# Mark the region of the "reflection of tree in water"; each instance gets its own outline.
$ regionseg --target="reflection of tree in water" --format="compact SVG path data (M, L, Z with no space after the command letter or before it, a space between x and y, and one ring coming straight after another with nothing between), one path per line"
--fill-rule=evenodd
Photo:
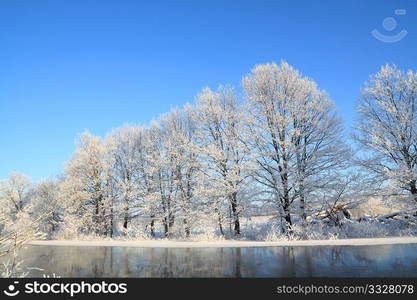
M136 258L137 264L132 272L136 273L129 276L152 277L217 277L222 276L223 254L223 249L207 249L159 248L149 248L137 249L132 248L131 256Z
M300 264L301 261L296 258L297 253L294 247L267 247L268 252L264 254L265 258L263 259L270 262L271 271L275 276L280 277L293 277L300 276L300 271L302 271Z
M235 260L235 270L234 277L236 278L240 278L242 277L241 270L241 248L234 248L235 252L236 252L234 256Z
M384 265L391 255L391 245L383 245L379 246L339 246L330 248L331 257L331 261L330 265L337 270L345 274L344 270L347 270L352 273L357 273L362 276L364 276L370 272L381 272L380 268L384 268Z
M297 247L297 259L305 260L300 265L306 266L306 272L302 276L359 276L365 268L370 267L373 263L373 258L366 255L362 255L360 251L361 249L357 247L336 246L326 247L312 246L314 247Z
M243 277L242 269L247 270L253 264L242 260L242 249L238 248L197 248L189 249L175 248L157 249L148 248L143 250L142 259L147 267L141 272L148 274L148 277Z
M298 247L273 247L269 248L274 257L271 261L276 261L275 269L270 272L277 276L304 277L363 276L415 276L417 273L417 258L415 250L417 250L417 245L386 245L382 246L320 246ZM398 248L404 250L399 252L394 248Z
M21 255L25 266L45 269L45 271L32 271L29 276L40 276L44 273L48 275L55 273L60 276L71 277L245 277L314 277L353 276L417 276L417 245L388 245L386 246L335 246L232 248L150 248L104 247L29 246Z

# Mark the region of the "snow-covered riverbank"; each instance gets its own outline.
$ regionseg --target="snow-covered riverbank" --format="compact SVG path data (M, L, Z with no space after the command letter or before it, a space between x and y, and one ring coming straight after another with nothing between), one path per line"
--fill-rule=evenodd
M53 246L98 246L109 247L113 246L122 247L132 247L155 248L161 247L164 248L185 248L208 247L263 247L286 246L351 246L374 245L408 244L412 243L417 245L417 237L392 237L388 238L374 238L352 239L313 240L294 240L290 241L286 240L278 241L240 241L232 240L210 241L205 242L201 241L197 242L187 241L159 240L126 241L118 240L38 240L27 243L30 245Z

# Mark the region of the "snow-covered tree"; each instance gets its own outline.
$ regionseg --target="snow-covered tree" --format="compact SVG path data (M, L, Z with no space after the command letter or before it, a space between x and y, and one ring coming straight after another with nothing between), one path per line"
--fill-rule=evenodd
M28 270L22 267L22 261L19 257L19 253L26 243L30 242L31 240L43 238L43 234L39 231L38 227L40 222L39 220L33 220L27 212L23 211L19 211L15 216L18 221L14 221L7 218L0 214L0 259L2 260L2 264L0 264L0 277L24 277L28 274Z
M346 143L342 140L343 136L341 123L336 114L334 104L324 92L319 90L315 82L304 78L300 83L300 94L293 99L294 102L290 105L292 122L291 141L295 154L296 182L296 194L298 198L301 217L304 221L306 218L306 201L309 197L311 202L316 197L324 190L326 194L332 193L332 190L339 194L341 186L344 191L345 180L342 184L338 179L350 176L347 169L350 156L350 150Z
M215 92L206 87L198 96L196 102L196 108L193 114L197 129L197 136L198 152L201 156L202 160L202 170L210 181L212 198L216 199L217 204L216 209L220 212L219 204L222 199L226 199L230 206L233 218L234 228L234 235L240 235L240 224L239 215L242 207L239 198L245 187L246 182L250 175L251 167L250 155L249 150L243 142L243 128L245 113L238 101L233 89L229 87L221 87ZM222 225L219 221L220 231L222 231Z
M58 180L49 179L51 180L38 181L31 196L31 204L30 213L33 220L37 220L39 223L39 229L46 234L50 238L56 233L62 220L64 210L62 206L61 193L61 182Z
M150 153L148 154L149 166L154 174L153 179L156 185L154 195L158 200L158 206L156 208L163 224L165 237L169 237L171 235L175 220L176 202L175 204L176 181L175 154L170 152L166 147L166 142L169 137L168 133L159 122L154 121L149 128L149 133Z
M79 221L79 230L85 232L93 232L99 235L112 236L113 232L113 221L114 213L113 209L114 193L114 188L111 181L110 166L112 166L111 157L108 155L101 139L86 132L80 136L75 154L66 165L64 180L62 186L64 195L62 198L69 214Z
M106 150L111 158L114 166L110 166L112 179L115 185L115 198L119 199L123 209L118 211L122 214L123 222L123 227L126 231L129 222L133 216L137 215L138 205L141 189L141 165L142 167L140 154L142 150L142 137L144 129L142 127L130 126L125 126L115 130L106 138L105 143Z
M359 160L361 166L365 167L369 172L375 175L374 186L385 182L390 186L394 185L398 189L408 192L417 203L417 73L412 71L405 72L399 69L394 65L384 65L379 72L371 77L362 91L362 95L357 106L357 111L359 116L355 138L361 147L362 156Z
M191 228L197 204L196 197L198 194L199 179L198 172L200 166L199 163L195 145L195 134L196 128L195 123L192 118L192 109L189 105L181 109L174 109L170 112L162 117L160 121L164 138L165 152L170 165L169 170L173 167L174 179L174 184L175 192L174 192L176 212L182 220L186 237L190 237Z
M41 216L32 216L33 207L31 203L34 191L32 183L28 177L20 173L12 172L8 179L1 181L0 186L0 257L2 260L0 267L0 277L23 277L27 275L27 270L23 269L21 265L22 261L18 257L19 252L26 243L34 239L43 237L38 228L43 221Z
M340 123L336 116L332 102L323 91L319 90L315 82L308 78L304 77L296 70L284 61L279 66L274 63L256 66L248 76L244 77L243 84L247 102L247 111L251 118L247 122L248 134L248 146L252 151L258 165L255 177L258 183L266 187L266 191L282 212L289 228L292 224L291 215L291 204L298 199L300 204L301 216L305 218L305 206L306 198L318 184L324 185L331 170L340 166L346 149L341 141L341 130Z
M138 148L137 146L138 153L137 153L139 177L139 184L138 188L141 201L140 206L141 214L149 219L149 225L145 228L149 227L151 236L155 236L155 222L157 221L159 213L159 199L157 192L159 189L159 185L157 181L159 168L158 150L159 140L159 130L157 125L154 122L149 128L145 127L141 129L137 138Z
M25 205L29 203L29 193L32 185L30 179L26 176L20 173L12 172L9 177L9 178L0 182L0 200L2 203L2 210L7 210L9 213L16 214L24 209Z

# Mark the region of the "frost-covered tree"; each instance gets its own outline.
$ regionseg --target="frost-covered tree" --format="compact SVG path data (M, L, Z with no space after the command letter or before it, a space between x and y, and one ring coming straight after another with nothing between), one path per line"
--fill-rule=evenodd
M212 187L210 192L212 197L218 202L223 199L227 200L230 206L233 218L234 230L235 235L240 235L240 223L239 216L241 208L241 204L239 200L239 196L244 190L246 181L250 175L251 165L249 150L243 142L243 133L245 111L242 109L232 88L226 87L221 87L215 92L206 87L198 96L196 102L196 108L193 115L197 128L197 135L198 151L202 158L202 170L207 177ZM219 223L220 231L222 231L222 226L219 217ZM219 204L215 207L220 212Z
M250 118L247 124L248 132L248 145L252 151L258 165L255 178L258 183L266 187L266 191L282 212L288 228L292 226L291 213L291 207L293 202L298 199L300 204L301 216L305 218L305 204L307 196L319 182L322 186L332 169L340 166L345 148L341 142L341 130L340 123L336 116L332 102L323 91L319 90L315 82L308 78L304 77L296 70L284 61L279 66L274 63L256 66L248 76L244 77L243 84L247 102L247 108Z
M183 110L175 109L162 117L160 121L164 138L164 145L168 161L170 166L167 170L173 168L174 178L174 192L176 212L182 220L186 237L190 237L191 228L197 204L196 198L198 194L199 179L198 172L200 165L196 151L195 142L195 136L196 128L195 123L192 118L192 108L186 105Z
M412 71L404 72L393 65L384 65L379 72L371 77L362 91L362 95L357 106L357 111L359 116L355 138L361 147L363 155L359 161L361 166L365 167L370 173L374 174L375 184L387 183L409 193L417 203L417 79L417 73Z
M157 181L159 168L158 151L154 151L158 149L159 133L156 123L154 123L148 128L143 127L140 131L137 137L137 143L139 144L137 148L138 152L137 154L139 177L139 194L141 199L143 199L140 205L141 212L144 216L149 218L149 223L147 227L149 227L151 236L155 236L155 223L157 220L159 213L159 199L157 191L158 191L160 186Z
M112 164L110 155L108 155L101 139L86 132L80 136L75 154L66 165L64 179L62 186L64 195L62 198L72 221L78 221L78 230L81 231L93 232L99 235L112 236L113 232L113 221L114 213L113 209L114 189L110 173Z
M23 277L27 275L27 270L23 269L21 265L22 261L18 259L18 255L23 246L30 240L43 237L40 233L38 229L39 224L43 221L41 217L36 217L32 215L32 206L31 202L34 190L30 179L26 176L20 173L12 172L8 179L1 181L0 186L0 258L3 262L0 265L0 277Z
M19 211L15 216L17 221L11 220L0 214L0 258L2 262L0 265L0 277L6 278L15 277L24 277L28 274L28 270L22 267L22 261L19 257L19 253L26 243L30 242L31 240L43 238L43 234L40 233L38 228L40 221L38 220L33 220L27 212L23 211Z
M176 205L175 200L176 184L175 179L176 173L174 160L175 160L174 153L171 153L166 147L166 141L169 137L167 132L160 123L154 121L149 128L149 149L150 153L148 154L149 166L147 167L151 168L154 182L156 186L153 196L156 197L158 205L154 207L163 223L165 237L169 237L171 235L175 220L175 215Z
M349 148L343 141L342 128L340 120L336 114L334 104L329 98L325 92L319 90L315 82L309 79L304 78L300 83L300 87L299 95L296 96L290 106L292 124L288 125L292 127L291 136L291 142L295 155L296 181L296 194L298 198L301 217L304 221L306 218L306 202L307 198L314 199L324 190L326 194L332 193L331 189L338 194L341 190L345 190L344 183L339 182L340 177L349 177L347 169L350 156ZM343 170L344 174L339 173Z
M61 193L61 182L58 180L53 180L51 179L38 182L33 190L30 211L33 220L38 220L39 229L46 234L50 239L58 230L59 226L62 221L64 210L62 206Z
M12 172L9 177L9 178L0 182L0 200L2 203L2 209L5 209L9 211L9 213L15 214L23 210L26 204L28 204L30 199L29 198L30 190L32 185L30 179L26 176L20 173Z
M111 177L114 182L116 190L114 196L119 199L122 207L121 212L123 220L123 227L126 231L129 222L133 216L137 215L138 203L140 197L141 185L141 159L140 154L142 150L142 141L143 127L125 126L115 130L106 138L105 143L106 150L113 163L111 167Z

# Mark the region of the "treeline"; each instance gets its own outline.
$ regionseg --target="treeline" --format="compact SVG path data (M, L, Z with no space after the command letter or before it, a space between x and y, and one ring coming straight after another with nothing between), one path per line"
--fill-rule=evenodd
M22 212L26 212L32 220L40 220L43 231L53 236L59 229L110 237L127 231L134 218L147 219L146 231L154 237L156 224L162 225L165 237L170 237L175 226L181 229L185 237L189 237L195 226L203 217L216 223L220 234L225 235L225 226L231 222L235 237L241 234L241 215L250 214L250 209L265 206L274 207L270 214L282 219L281 230L290 234L294 222L307 223L314 212L334 207L341 203L352 202L374 193L407 193L417 200L417 136L416 127L417 74L410 71L406 73L393 66L386 65L366 83L357 107L358 121L352 141L346 135L332 99L311 79L304 76L285 62L258 65L242 79L243 99L239 98L233 87L223 86L214 91L205 87L193 103L164 114L147 126L124 126L101 138L86 132L79 137L76 152L66 164L64 173L60 178L31 185L27 178L15 173L1 184L2 215L4 219L17 220Z

